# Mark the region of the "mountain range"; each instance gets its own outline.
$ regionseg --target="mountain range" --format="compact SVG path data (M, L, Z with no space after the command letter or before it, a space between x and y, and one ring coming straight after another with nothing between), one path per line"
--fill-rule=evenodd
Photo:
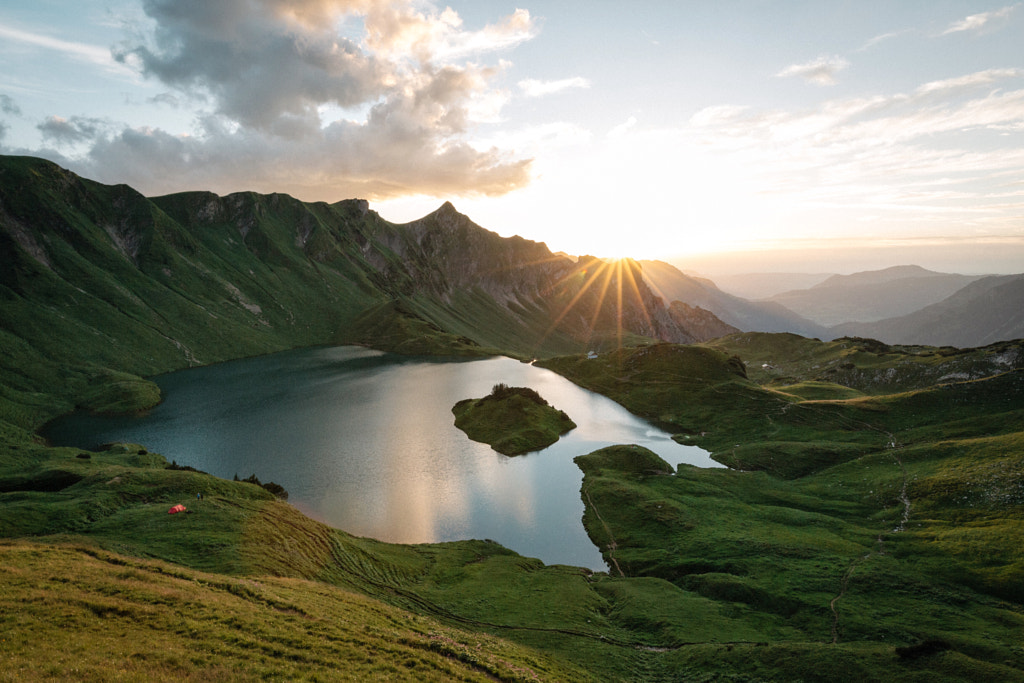
M981 277L933 272L920 267L910 265L844 275L834 275L808 289L792 290L768 297L767 301L778 303L822 325L831 326L847 322L870 322L905 315L941 301Z
M831 335L837 337L850 335L874 338L889 344L911 344L941 346L968 347L982 346L1001 341L1024 337L1024 275L982 276L943 300L908 314L868 323L847 323L830 328Z
M308 203L280 194L190 192L147 198L126 185L108 186L79 177L50 162L28 157L1 157L0 166L0 310L7 364L23 373L57 373L69 343L87 350L98 368L118 367L141 375L314 343L361 343L408 353L488 354L499 348L528 358L606 348L649 340L694 343L740 331L789 332L808 337L869 336L887 343L975 345L1024 336L1020 276L981 277L936 273L912 266L828 278L814 286L754 302L723 291L709 279L690 275L663 261L613 260L553 253L542 243L487 231L446 203L430 215L400 226L384 220L362 200Z
M0 314L6 363L23 373L57 373L70 344L86 352L98 367L118 367L140 375L315 343L364 343L405 352L491 353L497 347L529 357L591 349L643 339L690 343L733 331L707 312L683 306L671 307L647 287L638 262L555 255L545 245L517 237L505 238L478 226L448 203L424 218L401 226L385 221L360 200L308 203L280 194L237 193L223 197L202 191L147 198L125 185L107 186L79 177L47 161L25 157L1 157L0 162Z
M826 328L775 302L754 302L722 291L709 279L687 274L667 262L653 260L641 261L645 280L652 290L667 301L679 301L711 311L722 321L743 331L790 332L810 337L821 336L827 332Z

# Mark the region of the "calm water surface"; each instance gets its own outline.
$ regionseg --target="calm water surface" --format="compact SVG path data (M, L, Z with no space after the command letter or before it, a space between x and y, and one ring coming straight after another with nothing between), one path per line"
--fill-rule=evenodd
M673 465L683 462L703 467L720 467L701 449L672 442L668 434L635 417L610 400L580 388L552 372L506 358L470 361L444 361L396 356L354 346L299 350L183 371L157 377L165 402L141 418L97 418L75 413L52 424L46 434L54 444L89 448L112 441L138 442L170 459L225 478L255 474L262 480L278 482L290 492L289 502L310 516L354 534L399 543L435 542L473 538L490 538L522 554L555 563L606 569L599 553L582 528L581 473L571 459L610 444L635 443L652 449ZM458 400L486 395L495 383L532 387L579 426L546 450L511 459L467 438L453 423L451 408Z

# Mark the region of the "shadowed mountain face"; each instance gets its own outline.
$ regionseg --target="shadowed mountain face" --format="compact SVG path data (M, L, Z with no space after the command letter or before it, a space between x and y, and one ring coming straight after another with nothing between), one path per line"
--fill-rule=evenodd
M848 275L835 275L808 289L793 290L772 296L768 300L778 303L820 324L829 326L847 322L870 322L911 313L942 300L981 277L933 272L917 266L898 266L881 270L861 272Z
M726 324L743 331L780 332L789 332L809 337L820 336L826 332L825 328L797 314L780 304L773 302L753 302L722 291L710 280L685 274L670 264L659 261L643 261L644 275L648 284L656 293L667 301L678 301L710 311Z
M646 285L637 262L555 256L545 245L516 237L505 238L479 227L448 204L420 220L401 226L384 221L361 200L309 204L284 195L184 193L148 199L127 186L108 186L83 179L49 162L26 157L0 157L0 316L7 369L56 381L69 345L98 367L145 374L303 345L358 342L410 353L484 354L500 350L532 356L571 352L651 338L676 342L700 341L715 324L701 316L692 332L688 316L675 314Z

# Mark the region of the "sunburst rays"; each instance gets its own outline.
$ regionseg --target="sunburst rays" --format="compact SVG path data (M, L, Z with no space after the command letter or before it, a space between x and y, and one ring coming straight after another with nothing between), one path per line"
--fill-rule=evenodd
M546 338L556 330L569 315L575 312L585 321L587 340L591 339L602 328L602 318L610 313L614 316L613 320L616 342L619 347L623 346L624 336L627 330L626 311L634 311L640 314L647 329L654 328L644 297L645 285L638 281L639 266L630 259L599 259L586 257L578 262L577 268L557 282L555 294L574 290L570 299L562 307L542 338ZM613 298L613 305L610 312L606 302ZM588 301L588 296L594 292L596 296Z

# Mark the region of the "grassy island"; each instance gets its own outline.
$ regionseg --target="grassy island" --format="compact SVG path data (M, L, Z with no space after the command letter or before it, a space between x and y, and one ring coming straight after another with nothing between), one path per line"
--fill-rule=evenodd
M452 409L457 427L465 432L470 439L488 444L495 450L506 455L518 455L542 449L554 443L564 434L577 426L563 411L554 408L533 389L520 387L511 387L500 383L494 386L490 395L477 399L466 399L455 404Z

